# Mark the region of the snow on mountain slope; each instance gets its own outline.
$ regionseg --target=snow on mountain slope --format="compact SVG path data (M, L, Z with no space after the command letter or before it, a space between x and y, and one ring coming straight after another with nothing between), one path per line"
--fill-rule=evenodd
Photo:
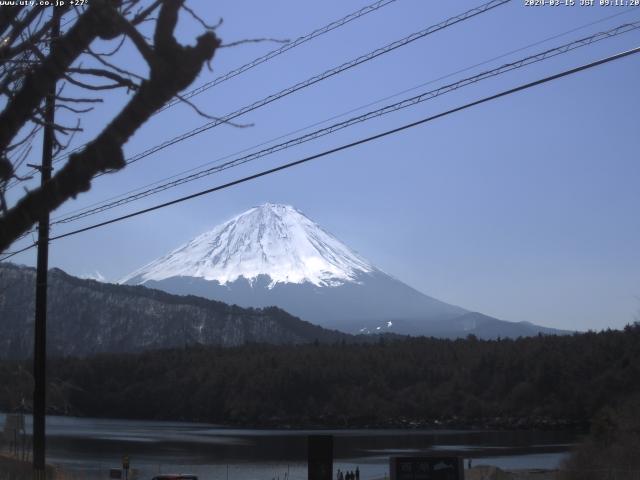
M295 316L327 328L349 333L379 333L388 332L413 335L431 335L454 338L472 333L482 338L513 337L548 332L545 328L502 321L446 303L422 293L381 271L291 206L268 204L252 208L123 278L120 283L137 284L179 295L194 295L244 307L265 307L275 305Z
M173 277L193 277L218 282L222 285L233 282L241 277L251 281L262 275L266 275L271 279L270 288L279 283L289 283L298 284L308 282L316 286L337 286L347 282L355 282L360 274L372 272L376 269L368 262L297 210L291 206L267 203L249 210L197 237L188 243L123 278L120 283L144 283L148 281L159 281Z

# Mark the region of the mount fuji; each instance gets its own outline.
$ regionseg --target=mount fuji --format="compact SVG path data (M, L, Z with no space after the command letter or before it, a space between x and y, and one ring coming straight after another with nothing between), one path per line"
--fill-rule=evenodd
M383 272L292 206L267 203L250 209L124 277L119 283L139 284L181 295L195 295L245 307L277 306L303 319L327 328L340 330L347 333L374 333L391 332L399 334L428 335L453 338L473 334L481 338L512 337L560 332L526 322L506 322L437 300L422 293Z

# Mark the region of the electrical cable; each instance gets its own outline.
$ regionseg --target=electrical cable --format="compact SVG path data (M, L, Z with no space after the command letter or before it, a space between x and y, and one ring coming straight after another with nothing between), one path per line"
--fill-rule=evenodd
M129 196L134 193L199 169L206 166L216 164L233 157L304 131L377 104L434 83L487 64L544 43L569 34L625 14L631 13L634 9L629 9L602 18L554 35L481 62L447 74L366 104L328 118L278 136L208 162L196 166L150 183L70 211L65 214L53 218L54 221L59 219L123 197Z
M263 157L333 133L348 127L424 102L466 86L569 52L578 48L640 28L640 22L621 25L605 32L601 32L524 58L435 89L400 101L329 126L287 141L192 174L97 207L86 209L79 213L70 215L53 221L51 225L67 223L117 207L210 175L250 162Z
M62 234L50 237L50 241L61 239L131 218L221 190L300 165L304 163L364 144L435 120L530 88L543 84L635 54L640 52L640 47L636 47L629 50L592 62L514 87L480 99L416 121L346 144L276 167L220 185L134 212ZM5 260L13 256L37 245L36 243L5 256L2 260Z
M390 52L441 30L479 15L511 1L512 0L492 0L488 2L419 31L351 60L331 69L325 71L252 103L223 116L147 149L126 159L126 164L129 165L160 151L170 146L188 139L222 124L228 123L240 116L255 110L310 86ZM58 162L68 158L71 152L58 158ZM94 178L101 177L103 173L95 176Z
M180 95L184 100L195 96L211 88L247 71L313 39L345 25L368 14L376 11L398 0L379 0L345 16L296 39L253 60L237 68L219 76L213 80L202 85L182 95ZM83 144L73 149L58 156L54 159L54 163L57 163L69 157L68 156L85 148L88 144ZM180 99L175 98L155 112L154 115L159 113L181 102ZM67 24L74 19L69 19L62 26Z
M375 11L397 0L380 0L369 5L338 20L332 22L301 37L274 50L216 78L182 95L182 98L187 99L195 96L219 84L271 59L312 39L320 36L342 26L367 14ZM173 99L155 113L159 113L179 103L180 99Z

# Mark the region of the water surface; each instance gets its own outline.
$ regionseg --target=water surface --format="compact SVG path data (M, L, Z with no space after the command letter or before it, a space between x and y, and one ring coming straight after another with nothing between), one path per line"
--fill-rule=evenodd
M306 465L307 435L328 434L334 436L335 469L354 470L358 465L363 479L381 478L388 474L388 458L393 455L416 455L438 452L453 452L473 461L473 465L490 464L505 468L556 468L578 438L578 434L567 432L460 430L349 429L331 430L289 430L228 428L201 423L123 420L48 416L47 421L47 462L61 466L72 473L71 478L108 478L108 469L119 467L123 455L129 455L131 467L137 471L139 479L149 479L157 473L193 473L199 475L201 480L225 480L230 479L253 480L303 480L307 478ZM27 417L27 431L31 430L31 419ZM0 414L0 426L4 426L4 415Z

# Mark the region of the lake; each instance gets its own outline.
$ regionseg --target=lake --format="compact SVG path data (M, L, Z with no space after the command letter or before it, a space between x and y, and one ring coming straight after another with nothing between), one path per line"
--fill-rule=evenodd
M454 451L465 458L472 458L473 465L490 464L505 468L556 468L580 436L571 432L521 431L368 429L310 430L236 429L201 423L101 419L48 416L47 421L47 462L61 466L70 473L70 479L108 479L108 469L120 467L123 454L129 456L132 469L137 471L137 478L145 480L159 473L193 473L199 475L201 480L286 480L303 480L307 478L306 465L307 436L311 434L329 434L334 436L334 469L354 470L358 465L362 479L381 478L388 474L388 456ZM4 426L5 415L0 414L0 426ZM31 431L31 419L27 417L27 431Z

